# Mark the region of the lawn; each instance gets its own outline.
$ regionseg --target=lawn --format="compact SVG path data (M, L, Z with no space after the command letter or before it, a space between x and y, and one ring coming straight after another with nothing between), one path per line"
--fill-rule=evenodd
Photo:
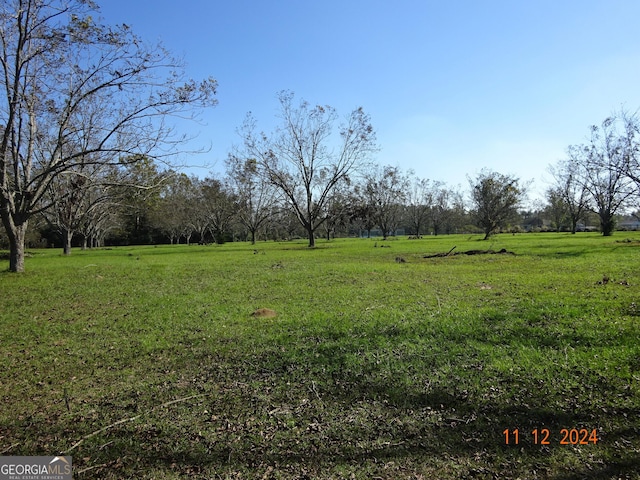
M552 234L501 235L482 242L479 236L445 236L411 240L337 239L308 250L304 242L115 248L73 252L67 259L56 250L33 250L24 274L0 273L0 348L1 376L0 451L2 455L72 455L75 479L279 478L434 479L485 478L640 479L640 233L617 232L615 236ZM250 314L261 307L277 311L276 318L257 318ZM460 252L503 249L513 253L453 255ZM452 250L449 256L424 258Z

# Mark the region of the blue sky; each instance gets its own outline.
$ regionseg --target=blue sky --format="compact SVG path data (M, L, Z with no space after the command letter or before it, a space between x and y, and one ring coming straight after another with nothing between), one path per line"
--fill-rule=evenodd
M545 190L546 166L564 157L567 145L585 142L589 125L596 124L621 107L634 111L640 108L640 37L637 33L640 4L637 0L509 0L437 0L325 0L321 1L265 0L102 0L101 11L106 23L125 23L150 43L160 40L171 52L184 57L190 78L214 77L219 81L218 106L202 115L203 125L191 126L199 135L196 145L212 147L208 153L185 160L190 163L213 166L191 171L201 176L223 169L225 156L239 140L236 131L249 111L257 118L260 128L269 132L277 121L277 91L290 90L310 103L332 105L343 116L360 105L371 115L381 148L376 162L413 170L421 177L467 187L467 175L475 176L483 167L533 181L532 197Z

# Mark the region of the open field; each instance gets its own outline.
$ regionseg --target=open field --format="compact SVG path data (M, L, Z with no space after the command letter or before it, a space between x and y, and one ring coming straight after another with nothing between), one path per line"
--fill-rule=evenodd
M25 274L0 273L0 451L4 455L73 455L75 479L100 478L257 478L456 479L460 478L639 479L640 467L640 234L619 232L615 236L552 234L501 235L483 243L478 236L447 236L417 240L338 239L309 250L304 242L119 248L80 252L64 259L58 250L36 251L27 260ZM516 253L422 258L426 255L449 251L455 245L454 253L474 249L504 249ZM251 313L261 307L276 310L276 318L254 318Z

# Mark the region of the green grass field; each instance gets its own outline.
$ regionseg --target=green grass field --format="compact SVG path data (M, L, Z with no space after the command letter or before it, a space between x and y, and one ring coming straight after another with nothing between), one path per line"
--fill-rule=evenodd
M640 234L619 232L615 236L552 234L501 235L483 243L478 236L447 236L410 240L348 239L323 242L311 251L304 242L115 248L81 252L64 259L58 250L35 250L27 261L25 274L0 273L0 344L1 376L0 447L1 455L73 455L74 479L197 478L516 479L639 479L640 463ZM451 255L441 258L423 258L455 247L453 253L476 249L508 249L512 254ZM276 310L277 318L254 318L251 313L261 307Z

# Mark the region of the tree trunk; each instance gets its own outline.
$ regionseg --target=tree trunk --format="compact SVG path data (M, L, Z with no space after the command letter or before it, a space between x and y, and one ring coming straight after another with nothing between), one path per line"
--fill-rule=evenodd
M10 251L9 262L10 260L9 271L19 273L24 272L25 246L25 236L27 228L27 222L20 225L15 226L7 232L9 239Z
M612 216L606 216L605 218L601 218L601 229L603 236L612 236L613 232L615 229L615 221Z
M309 240L309 244L308 247L310 248L314 248L315 246L315 238L313 229L309 226L308 225L307 230Z
M256 231L255 229L251 229L250 231L251 235L251 244L254 245L255 245L256 241Z
M578 218L572 217L571 218L571 233L576 235Z
M71 254L71 248L73 233L71 230L65 229L63 233L63 254L67 256Z

